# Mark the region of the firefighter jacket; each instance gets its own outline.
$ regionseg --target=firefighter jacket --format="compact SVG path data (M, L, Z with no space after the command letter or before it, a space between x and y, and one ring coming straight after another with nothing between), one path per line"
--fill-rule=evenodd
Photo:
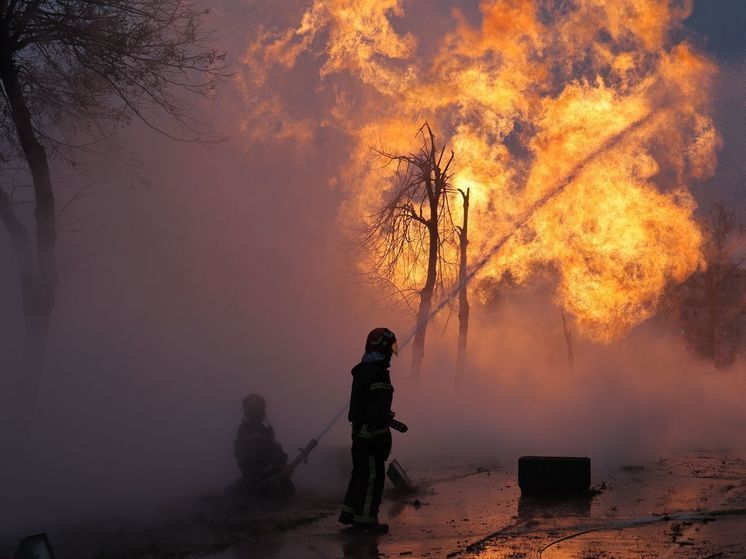
M257 482L271 476L284 468L287 462L287 455L276 441L272 427L261 420L245 419L239 427L234 444L234 455L244 478L249 482Z
M366 353L362 362L352 369L353 378L348 419L352 424L353 432L353 438L374 439L386 437L390 440L389 420L393 415L391 408L394 389L390 381L389 366L389 360L382 355Z

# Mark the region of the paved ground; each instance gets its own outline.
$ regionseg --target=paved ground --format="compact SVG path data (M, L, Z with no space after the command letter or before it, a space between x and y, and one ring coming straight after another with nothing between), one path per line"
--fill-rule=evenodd
M594 486L604 488L595 498L558 502L521 499L513 468L463 466L432 471L414 468L408 473L424 487L418 495L402 498L386 497L381 517L393 526L390 534L377 537L356 535L339 529L333 510L327 510L320 519L274 536L268 536L210 557L214 559L271 559L413 557L584 559L599 558L713 559L746 558L746 462L742 455L722 452L707 452L682 455L647 464L629 466L604 474L595 473Z

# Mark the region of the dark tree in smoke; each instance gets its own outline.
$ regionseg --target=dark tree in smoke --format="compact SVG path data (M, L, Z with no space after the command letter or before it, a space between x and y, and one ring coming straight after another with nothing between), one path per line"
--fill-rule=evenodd
M407 302L414 294L419 297L415 337L413 343L411 375L419 379L424 357L427 324L436 292L441 288L448 271L453 265L446 256L445 245L453 242L453 225L448 194L452 189L450 167L455 155L452 150L448 159L444 161L446 147L438 148L435 136L426 122L419 131L424 143L417 153L402 155L378 152L387 164L396 163L397 167L392 195L381 209L377 211L364 233L362 245L376 257L370 275L372 279L395 287ZM424 275L423 286L413 293L401 289L396 281L403 276L410 282Z
M457 358L456 385L461 385L465 372L470 310L468 298L467 276L468 264L468 248L469 242L468 235L469 215L470 189L464 191L458 188L457 192L461 195L463 206L463 213L462 224L456 227L459 244L459 263L458 280L459 284L458 305L459 334L458 339Z
M744 342L744 322L746 318L746 271L741 267L745 259L743 255L743 228L731 206L717 202L704 217L702 224L706 239L704 247L705 266L694 274L685 282L673 290L665 300L668 314L673 314L681 328L687 344L701 357L713 361L716 366L723 367L731 365Z
M17 256L27 339L27 367L38 374L42 368L49 320L55 304L57 285L56 241L58 213L49 159L53 155L71 163L74 151L110 137L110 128L138 119L152 128L177 139L196 140L200 137L199 124L189 117L185 101L176 95L179 91L206 95L222 75L223 54L208 46L210 37L200 27L205 12L190 0L0 0L0 80L3 92L3 121L7 153L17 154L27 166L31 176L35 224L35 239L15 211L14 191L0 190L0 216L11 238Z

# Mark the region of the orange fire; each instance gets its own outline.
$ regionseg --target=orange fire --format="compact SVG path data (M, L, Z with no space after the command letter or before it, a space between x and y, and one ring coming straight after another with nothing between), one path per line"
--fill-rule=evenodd
M687 186L714 173L719 138L710 116L710 87L717 68L689 43L682 23L692 10L691 1L583 0L482 0L477 25L458 9L435 16L449 20L440 32L427 21L408 21L406 10L417 2L419 11L435 4L419 0L313 0L288 28L262 31L246 52L241 81L251 108L243 127L251 140L283 139L308 144L320 130L335 126L351 138L350 160L335 180L350 193L339 219L359 226L386 197L392 169L377 169L371 160L371 144L393 153L414 151L420 146L414 133L426 119L455 154L455 187L471 189L471 250L475 257L512 229L512 224L560 179L617 135L622 138L583 166L566 191L536 212L528 226L512 238L480 274L499 277L508 270L521 283L542 272L557 275L557 302L574 316L580 331L592 339L607 342L620 337L654 312L659 296L668 283L683 281L702 264L702 235L692 216L696 206ZM315 62L315 83L293 84L314 91L315 114L306 113L282 89ZM397 286L406 289L422 284L419 275L403 270Z

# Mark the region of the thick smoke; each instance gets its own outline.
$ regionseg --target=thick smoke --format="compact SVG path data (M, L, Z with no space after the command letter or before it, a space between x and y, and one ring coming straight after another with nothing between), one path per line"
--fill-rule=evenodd
M515 296L496 315L480 313L470 344L469 383L457 390L453 390L455 339L438 340L439 348L430 352L428 372L434 377L420 386L411 386L404 379L404 394L397 393L397 406L404 414L413 414L411 434L399 439L405 447L400 452L414 456L426 449L449 459L494 460L511 469L515 457L526 454L591 455L599 478L611 467L653 459L674 451L697 449L743 448L746 440L740 426L746 418L739 394L746 383L742 361L728 371L718 370L687 352L679 338L657 321L641 325L622 343L610 347L574 342L575 367L569 368L560 311L540 289L526 294Z
M95 181L97 193L71 206L72 222L61 234L61 282L46 370L35 410L17 410L14 389L22 339L22 319L12 251L4 234L0 234L0 396L3 458L0 462L0 535L14 537L58 524L116 515L144 517L170 499L219 491L238 476L230 448L240 416L240 397L258 391L270 399L269 417L288 453L315 435L349 397L349 370L359 358L367 330L384 324L404 335L413 325L412 315L391 307L384 293L365 285L339 219L340 208L349 206L349 190L329 187L350 157L349 135L323 122L318 127L298 119L290 129L279 128L282 142L246 142L249 133L263 137L264 129L238 130L233 126L247 114L244 93L228 90L199 108L202 117L231 139L210 149L171 143L137 127L126 131L121 155L93 155L84 172L56 166L54 175L65 200L84 182ZM568 370L560 315L552 281L541 278L510 294L497 309L474 308L466 384L453 390L455 316L442 337L447 311L434 322L428 337L424 377L418 385L408 380L408 353L394 362L395 408L411 432L396 437L394 455L411 464L496 461L511 467L514 456L530 453L589 454L600 467L642 460L684 447L743 447L743 363L721 372L687 354L678 337L651 319L636 328L625 340L603 347L576 340L574 370ZM715 80L714 116L725 141L716 178L694 188L699 201L717 192L733 196L743 175L742 140L743 93L742 64L729 63ZM275 25L294 26L304 10L284 11L284 2L224 3L225 19L214 22L234 50L232 61L237 67L258 21L265 17ZM290 79L277 87L310 114L325 105ZM299 477L303 489L333 485L314 464ZM344 447L350 438L343 420L329 434L324 445ZM448 26L413 3L413 25ZM462 10L465 21L478 26L479 13L474 2ZM254 99L268 115L280 114L270 100ZM319 94L344 100L343 91L328 87ZM300 64L296 77L317 73Z

